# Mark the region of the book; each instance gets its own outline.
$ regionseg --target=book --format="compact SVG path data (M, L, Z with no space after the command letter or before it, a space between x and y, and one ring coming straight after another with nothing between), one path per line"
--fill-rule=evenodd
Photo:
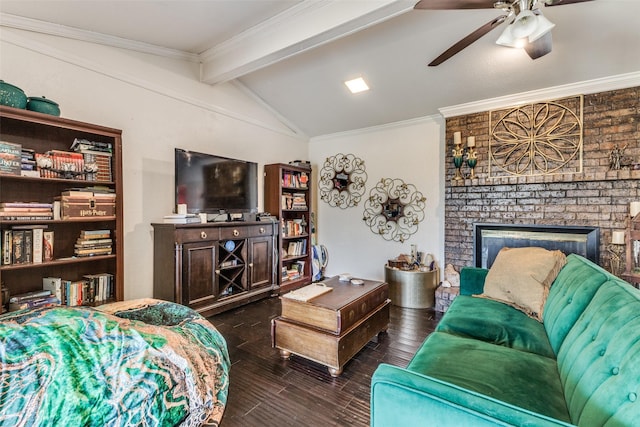
M11 230L2 230L2 265L10 265L12 262L12 246L13 238Z
M60 303L64 303L64 297L62 283L62 279L58 277L43 277L43 290L48 291L57 298L59 299Z
M200 223L201 221L199 217L197 216L193 216L177 217L179 218L165 216L163 219L163 223L181 224Z
M103 239L110 238L111 236L111 231L108 229L101 229L99 230L82 230L80 233L79 239L87 240L94 239Z
M40 298L48 296L52 294L49 290L39 290L35 291L32 291L24 293L13 295L15 296L10 297L9 302L12 303L17 303L36 298Z
M11 264L21 264L25 263L24 242L24 230L12 230L12 247Z
M2 141L0 141L0 174L15 175L21 175L21 164L22 160L21 149L21 145Z
M43 231L43 261L48 262L52 261L54 258L54 231Z
M51 295L46 297L37 298L9 304L9 310L14 311L52 306L60 304L60 302L55 296Z
M1 204L0 202L0 207L4 208L8 207L23 208L47 208L51 209L53 204L49 203L29 202L2 202Z
M282 295L283 298L291 299L305 302L329 292L333 291L333 288L322 283L315 283L295 290Z
M24 251L24 263L32 263L33 257L32 259L33 251L33 230L24 230L23 253Z
M33 256L32 262L37 264L42 263L43 259L43 235L44 231L42 227L41 229L37 227L32 230L33 236L33 243L32 258Z

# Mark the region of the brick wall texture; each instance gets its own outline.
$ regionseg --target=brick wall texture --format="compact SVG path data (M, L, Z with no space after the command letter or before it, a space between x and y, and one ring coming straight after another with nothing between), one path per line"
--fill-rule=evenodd
M445 199L445 264L453 264L457 268L473 265L473 223L600 226L600 265L608 267L607 246L611 239L611 231L625 229L631 201L640 201L640 171L629 168L610 170L610 154L615 147L624 148L623 155L636 163L640 163L640 87L584 95L583 122L583 173L524 177L524 176L488 179L489 112L484 112L448 118L446 122L446 141L447 145ZM462 132L463 147L467 136L475 136L478 164L475 170L476 179L466 179L462 182L452 180L455 173L451 152L453 148L453 134L456 130ZM468 176L469 169L465 164L461 171Z

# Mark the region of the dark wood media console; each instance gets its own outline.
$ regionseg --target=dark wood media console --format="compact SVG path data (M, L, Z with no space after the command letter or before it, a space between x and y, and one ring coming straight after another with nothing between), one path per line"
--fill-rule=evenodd
M198 224L168 224L162 223L152 224L154 228L154 297L179 303L191 307L204 316L208 316L269 296L278 288L274 252L278 234L278 223L265 221L263 222L229 222Z

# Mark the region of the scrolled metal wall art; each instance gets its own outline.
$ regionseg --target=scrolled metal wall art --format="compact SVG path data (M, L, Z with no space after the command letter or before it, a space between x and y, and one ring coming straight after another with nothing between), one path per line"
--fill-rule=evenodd
M357 157L352 154L345 155L340 153L327 158L322 167L319 173L319 198L333 207L338 207L344 209L357 206L364 194L367 177L364 160Z
M365 201L363 219L373 233L382 236L385 240L403 242L413 234L417 232L419 223L425 218L424 210L426 203L426 199L423 195L414 185L406 183L400 179L382 178L370 191L370 195Z
M583 96L579 96L555 101L537 103L491 112L489 118L490 139L489 146L489 177L549 175L560 173L582 173L583 121Z

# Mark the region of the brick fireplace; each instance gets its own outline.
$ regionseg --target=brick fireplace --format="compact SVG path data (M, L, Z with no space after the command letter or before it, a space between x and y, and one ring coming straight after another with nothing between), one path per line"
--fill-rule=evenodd
M447 118L446 123L445 248L445 263L459 267L474 265L474 224L481 223L598 227L600 231L599 265L609 267L606 246L610 243L612 231L624 229L629 212L629 203L640 199L640 170L623 169L610 171L610 154L613 148L626 146L623 154L640 163L640 87L584 95L583 116L583 172L576 174L488 178L489 111ZM475 135L478 157L478 165L475 170L477 178L457 182L452 181L455 171L451 155L453 134L459 130L464 138ZM468 173L469 169L463 166L463 173Z

